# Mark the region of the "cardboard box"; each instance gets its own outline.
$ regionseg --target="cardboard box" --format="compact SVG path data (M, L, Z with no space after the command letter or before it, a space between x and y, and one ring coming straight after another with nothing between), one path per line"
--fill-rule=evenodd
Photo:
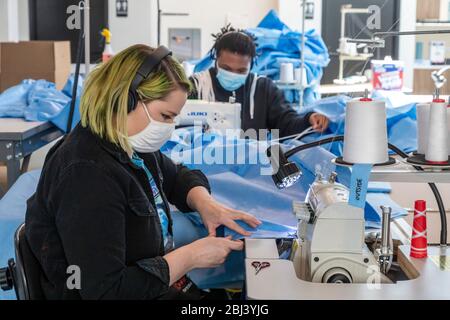
M62 89L70 74L71 68L71 54L69 41L25 41L27 42L9 43L0 43L0 92L20 83L23 79L44 79L55 83L58 89Z

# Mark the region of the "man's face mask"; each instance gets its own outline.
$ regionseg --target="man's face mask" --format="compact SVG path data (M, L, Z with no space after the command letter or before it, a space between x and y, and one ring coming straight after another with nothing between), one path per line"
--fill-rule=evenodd
M150 122L145 129L135 135L129 137L130 144L135 151L145 153L155 152L159 150L170 138L172 134L175 129L175 123L170 123L160 122L152 119L144 103L142 101L142 105Z
M230 91L234 91L238 89L244 85L248 76L249 72L249 71L245 74L240 74L228 71L221 68L217 66L217 78L220 84L225 90Z

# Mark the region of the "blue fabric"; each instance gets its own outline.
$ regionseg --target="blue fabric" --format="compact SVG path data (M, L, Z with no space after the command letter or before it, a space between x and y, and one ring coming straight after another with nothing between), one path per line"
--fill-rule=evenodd
M0 200L0 267L6 266L8 259L15 258L13 238L16 230L20 224L24 222L26 209L26 200L33 195L36 189L39 179L41 171L39 170L35 170L22 175L19 178L16 182ZM7 291L7 292L0 290L0 300L7 300L16 299L14 291Z
M249 212L262 220L263 224L253 231L253 237L288 238L295 236L297 220L292 213L292 200L303 201L310 185L314 180L314 172L319 171L326 176L333 171L337 171L339 182L350 185L350 170L345 167L337 167L330 162L335 156L325 148L313 148L294 155L291 159L297 163L303 171L303 175L299 183L286 190L277 190L270 175L261 175L261 168L269 167L265 151L267 146L265 142L259 141L226 139L216 134L206 134L195 136L192 128L177 129L171 140L163 148L164 153L176 160L202 157L202 153L224 152L243 147L247 149L244 165L222 164L187 163L188 167L200 169L207 175L211 185L213 196L219 201L230 207ZM26 201L35 191L40 175L40 170L23 174L0 201L0 266L6 265L8 258L14 257L13 239L14 231L24 220L26 208ZM244 279L243 252L233 252L222 267L203 270L195 270L190 273L191 278L202 288L229 286ZM185 214L174 212L172 216L174 221L174 237L175 247L180 247L207 235L206 229L202 224L197 213ZM393 218L405 215L406 211L393 202L386 191L390 189L383 185L378 187L382 192L368 193L365 214L366 228L379 228L381 220L379 205L383 204L393 207ZM14 293L0 291L0 299L14 299ZM259 155L261 164L251 164L251 153ZM223 228L223 235L231 235L236 238L240 237L230 230ZM291 148L302 143L302 141L284 145L286 149ZM248 229L249 227L239 223Z
M295 68L300 67L301 63L300 57L301 49L301 33L292 30L282 22L275 11L271 10L263 19L256 28L250 28L244 31L256 37L257 51L257 57L252 72L268 77L274 80L278 80L280 76L280 67L282 63L287 62L293 63ZM304 100L306 104L311 103L319 98L317 87L323 74L323 68L327 66L330 60L327 48L319 34L313 29L305 32L305 67L307 75L307 82L309 87L304 90ZM208 54L196 64L194 72L199 72L207 69L214 65L210 54ZM294 103L299 101L299 96L298 91L293 90L285 91L285 96L288 102Z
M56 88L54 84L45 80L29 80L24 80L19 84L4 91L0 96L0 117L7 117L24 118L28 121L45 121L60 111L70 98L58 90Z
M64 105L60 112L56 114L52 117L49 120L62 131L66 132L69 117L70 109L70 101ZM79 107L83 88L83 84L84 80L83 80L82 76L79 76L77 88L77 96L75 102L75 106L71 129L72 129L78 124L80 120L80 116ZM73 75L68 80L62 91L66 95L71 98L72 96L72 89L75 78Z
M54 83L49 82L45 80L30 80L32 79L23 80L20 84L10 88L0 94L0 117L6 117L23 118L28 121L50 121L63 131L66 130L71 99L74 76L70 76L62 91L57 90ZM83 80L80 75L78 84L76 106L74 114L73 127L80 121L79 109L79 104L82 91Z
M135 165L144 170L149 182L150 188L151 188L158 214L161 227L164 245L166 252L170 251L173 247L172 237L169 232L169 222L163 199L150 171L148 169L143 160L134 152L132 159L132 161Z

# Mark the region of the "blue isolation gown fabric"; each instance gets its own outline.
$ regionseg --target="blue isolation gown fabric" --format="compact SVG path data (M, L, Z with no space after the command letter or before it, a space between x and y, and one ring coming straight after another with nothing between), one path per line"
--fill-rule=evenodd
M29 121L46 121L61 110L64 105L71 99L64 94L64 93L56 89L55 84L44 80L24 80L18 85L5 90L0 96L0 117L5 117L24 118Z
M252 71L262 76L266 76L277 81L280 77L280 67L282 63L292 63L296 69L301 66L300 53L301 55L301 41L302 33L292 30L282 22L275 11L271 10L263 19L256 28L249 28L244 31L256 37L257 51L257 56ZM305 33L305 66L307 77L308 88L304 90L304 100L307 105L320 98L317 89L323 74L323 68L327 66L330 60L327 48L319 34L313 28ZM199 72L207 69L213 65L213 59L209 53L204 58L197 62L195 67L194 72ZM299 96L298 91L293 90L285 91L285 96L287 101L294 103L299 101Z
M23 118L28 121L50 121L63 131L66 130L70 106L74 76L70 76L62 91L57 90L54 83L43 80L32 80L30 79L24 80L19 84L4 91L0 96L0 117L4 117ZM79 109L79 104L82 91L83 80L80 75L77 90L76 106L73 121L73 127L80 121Z

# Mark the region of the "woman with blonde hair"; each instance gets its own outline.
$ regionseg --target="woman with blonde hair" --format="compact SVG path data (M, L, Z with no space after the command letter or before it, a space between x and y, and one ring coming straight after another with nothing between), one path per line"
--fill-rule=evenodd
M242 220L255 228L260 222L251 215L226 207L213 199L207 179L202 173L174 163L158 150L169 139L174 129L174 120L184 105L191 87L180 65L165 47L155 49L142 45L135 45L121 52L106 63L93 70L86 81L80 105L81 123L67 136L51 149L47 156L36 192L28 201L26 217L26 238L42 269L41 283L46 299L132 299L183 298L192 286L185 274L196 268L207 268L221 265L232 250L242 250L243 242L215 237L215 228L224 225L244 235L249 235L234 220ZM174 250L169 202L183 212L198 211L210 235ZM80 282L74 281L68 270L78 270Z

